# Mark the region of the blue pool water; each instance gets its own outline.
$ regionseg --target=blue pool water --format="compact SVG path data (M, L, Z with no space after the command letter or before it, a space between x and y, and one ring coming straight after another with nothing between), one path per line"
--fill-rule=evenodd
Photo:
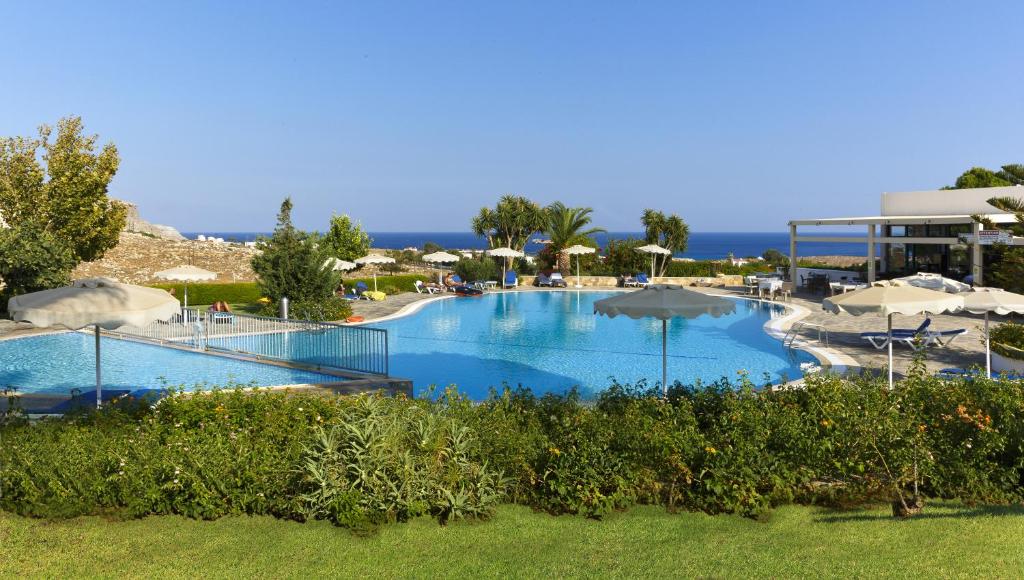
M342 380L336 377L298 370L109 338L101 338L101 367L104 388L128 390L183 386L186 390L237 383L264 386L311 383L334 382ZM0 388L17 387L20 392L63 394L74 388L90 388L95 385L94 364L94 337L81 333L61 333L0 341Z
M651 383L661 380L661 322L653 319L635 320L624 317L610 318L593 315L593 302L613 294L600 292L542 292L490 293L478 298L456 298L429 303L413 315L373 325L388 330L391 375L413 379L417 396L430 385L453 385L477 400L486 397L490 386L500 387L503 381L531 387L536 393L561 392L578 385L585 396L608 387L611 378L632 383L645 378ZM714 381L722 377L737 378L738 370L747 370L752 380L761 383L766 372L774 380L800 378L800 363L816 361L809 353L789 349L765 333L762 325L785 312L781 307L737 298L736 313L716 319L706 316L694 320L674 319L668 325L668 378L686 383Z

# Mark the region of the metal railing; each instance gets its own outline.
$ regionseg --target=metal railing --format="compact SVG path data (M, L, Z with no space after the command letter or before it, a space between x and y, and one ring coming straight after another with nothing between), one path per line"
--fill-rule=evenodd
M188 308L169 322L156 322L144 327L121 327L112 333L134 338L187 345L199 350L214 350L288 362L300 363L307 366L345 370L388 376L388 339L386 330L359 326L348 326L325 322L257 316L248 314L203 312Z

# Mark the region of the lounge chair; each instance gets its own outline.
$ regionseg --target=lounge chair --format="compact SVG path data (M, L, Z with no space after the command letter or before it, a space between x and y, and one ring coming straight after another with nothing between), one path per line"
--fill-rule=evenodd
M625 275L621 277L623 287L638 287L637 279L633 276Z
M421 293L433 294L442 292L443 290L434 285L430 285L426 284L419 280L417 280L413 283L417 293Z
M562 276L561 272L553 272L549 278L551 287L560 287L565 288L568 286L566 280Z
M648 278L645 273L640 273L636 275L635 281L637 286L642 287L647 287L650 283Z
M518 279L517 275L514 271L510 270L506 272L503 284L503 288L515 288L518 284Z
M540 271L536 276L534 284L539 287L545 286L549 287L552 286L552 282L551 278L546 274Z
M972 380L980 377L984 377L984 372L979 369L967 369L952 367L950 368L943 368L935 373L935 377L942 379L949 380L961 379ZM1024 375L1017 373L999 373L993 372L992 379L1024 380Z
M447 277L445 285L447 290L454 292L456 287L465 286L466 284L458 274L452 274Z
M931 318L926 318L922 324L916 329L892 329L892 337L894 341L905 343L916 349L915 343L919 338L924 340L927 329L931 323ZM884 348L888 345L888 332L867 332L859 334L861 338L871 343L875 348L880 350Z
M965 335L968 333L967 329L954 329L956 330L938 331L928 331L924 334L927 342L926 346L937 344L940 346L947 346L960 336Z

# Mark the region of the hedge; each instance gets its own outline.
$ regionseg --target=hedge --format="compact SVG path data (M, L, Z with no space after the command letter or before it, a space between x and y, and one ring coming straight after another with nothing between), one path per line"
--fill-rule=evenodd
M390 295L406 292L415 292L414 282L417 280L425 282L436 279L436 275L432 278L431 276L420 274L402 274L398 275L378 274L376 281L378 290ZM358 282L364 282L371 291L374 287L374 281L373 277L350 277L344 276L343 281L347 291L351 291Z
M802 388L755 391L749 381L672 387L666 400L645 385L614 385L589 402L576 395L535 397L529 390L506 390L476 404L448 391L435 400L369 395L332 397L268 391L215 391L207 396L174 395L153 406L126 401L80 415L30 423L16 416L0 417L0 509L33 516L180 514L201 519L234 514L265 514L300 520L323 519L348 527L365 527L430 513L440 520L486 517L497 501L514 502L549 512L599 517L638 503L669 508L757 516L777 505L793 502L852 506L920 494L969 502L1016 503L1024 501L1024 382L988 379L944 381L914 370L891 391L884 378L810 375Z
M256 282L237 282L235 283L189 283L188 288L189 303L198 305L211 304L217 301L224 301L231 304L239 304L254 303L262 296ZM167 289L173 288L179 301L183 303L185 285L181 283L174 284L157 284L152 287Z

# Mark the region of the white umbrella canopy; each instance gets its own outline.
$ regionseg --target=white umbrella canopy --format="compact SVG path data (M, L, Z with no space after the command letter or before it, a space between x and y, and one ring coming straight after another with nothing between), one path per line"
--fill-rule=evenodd
M594 314L602 314L612 318L623 315L633 319L648 318L656 318L662 321L663 354L662 369L662 386L667 397L667 319L679 317L691 319L706 315L717 318L735 312L736 303L727 299L671 285L653 285L638 291L622 293L616 296L596 301L594 305Z
M667 249L655 244L650 244L636 248L637 251L652 254L652 269L651 271L652 279L655 275L655 265L656 255L669 255L673 253Z
M508 258L516 258L525 256L524 252L508 247L501 247L487 250L487 256L503 257L503 270L501 283L504 284L505 279L508 266Z
M329 266L335 271L348 271L357 267L356 263L333 257L325 261L325 266Z
M185 282L184 299L184 308L188 308L188 282L216 280L217 276L215 272L210 271L191 265L183 265L169 269L155 272L154 276L160 279Z
M970 292L961 293L965 303L964 310L974 314L984 314L984 322L986 353L986 376L991 378L992 374L991 367L991 350L989 330L989 313L995 313L1001 315L1007 315L1013 313L1024 314L1024 295L1009 292L996 288L983 288L979 287Z
M935 314L960 311L964 306L964 297L910 285L900 281L884 281L874 283L871 287L827 298L822 302L822 308L835 314L844 313L859 316L866 314L877 314L887 317L887 334L889 366L888 371L890 388L894 386L893 371L892 314L906 315Z
M102 388L100 357L100 328L112 329L127 325L144 326L158 320L165 321L180 313L180 306L177 299L164 290L118 283L108 278L94 278L76 281L70 286L46 290L14 297L9 300L8 308L13 320L29 322L38 327L62 326L74 330L90 326L94 327L96 363L96 391L97 407L101 406Z
M561 250L568 255L577 255L577 281L576 288L582 288L581 279L580 260L579 255L591 254L596 252L595 248L590 247L577 244Z
M913 286L952 293L969 291L972 287L965 283L959 281L944 277L939 274L919 272L918 274L895 279L901 281Z
M395 263L395 259L390 257L377 254L372 254L356 259L355 263L359 265ZM377 282L376 271L373 275L374 285L374 291L377 291Z
M440 264L453 263L460 260L460 256L455 255L444 251L438 251L423 256L422 261L432 264ZM443 284L442 274L439 269L438 276L438 283Z

